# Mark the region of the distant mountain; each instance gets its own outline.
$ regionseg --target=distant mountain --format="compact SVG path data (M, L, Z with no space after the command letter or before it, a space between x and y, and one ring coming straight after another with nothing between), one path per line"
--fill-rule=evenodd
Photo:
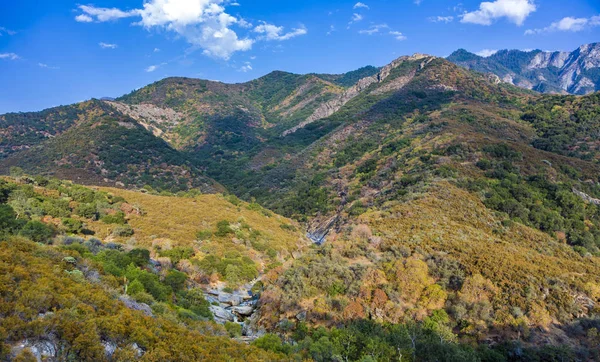
M572 52L550 52L538 50L527 51L515 50L502 50L488 57L482 57L461 49L450 55L447 59L452 62L466 68L480 72L493 74L499 77L501 81L529 89L545 93L572 94L588 94L600 90L600 43L583 45Z

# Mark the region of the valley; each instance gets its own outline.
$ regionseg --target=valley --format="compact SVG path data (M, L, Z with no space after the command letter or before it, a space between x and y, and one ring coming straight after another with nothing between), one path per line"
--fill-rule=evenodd
M594 72L582 73L564 89L552 84L522 84L538 75L522 75L500 62L512 63L514 53L500 52L486 59L459 50L447 59L421 54L400 57L382 68L369 66L344 74L295 74L277 71L247 83L231 84L188 78L167 78L115 99L87 101L37 112L0 114L0 227L2 231L0 263L0 359L108 361L146 360L485 361L588 361L599 359L600 261L600 93L584 79L595 81ZM516 63L529 64L542 56L546 62L599 66L591 60L573 61L574 55L533 52ZM506 71L513 81L499 81L488 74ZM580 47L590 54L597 52L598 43Z

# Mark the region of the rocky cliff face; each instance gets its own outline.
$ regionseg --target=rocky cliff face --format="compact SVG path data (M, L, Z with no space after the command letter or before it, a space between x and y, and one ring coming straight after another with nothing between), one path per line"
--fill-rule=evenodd
M447 59L466 68L499 76L503 81L517 86L546 93L588 94L600 90L600 43L583 45L572 52L549 52L538 50L531 51L503 50L489 57L480 57L462 50L454 53Z
M319 107L304 121L294 127L287 130L282 133L282 137L292 133L298 130L313 122L330 116L342 108L346 104L372 85L376 83L381 83L387 79L393 70L406 61L423 59L428 58L430 61L433 57L421 54L415 54L411 56L404 56L397 59L385 66L375 75L360 79L356 84L345 91L337 97L323 104ZM390 91L400 89L414 77L414 74L398 78L395 82L390 83L383 91ZM379 93L383 92L378 88Z

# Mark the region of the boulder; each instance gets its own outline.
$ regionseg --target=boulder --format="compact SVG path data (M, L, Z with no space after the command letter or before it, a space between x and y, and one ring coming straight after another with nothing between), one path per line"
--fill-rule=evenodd
M220 303L228 304L232 306L236 306L242 303L243 301L243 297L239 295L235 294L225 293L219 293L218 298L217 298Z
M142 312L146 315L151 317L154 315L150 306L144 303L139 303L130 298L129 296L125 295L121 295L119 298L120 301L124 303L126 307L133 310L137 310Z
M232 308L233 312L241 316L251 316L254 311L254 307L249 305L245 306L237 306Z
M210 305L212 306L208 307L213 314L216 322L219 323L223 324L228 321L234 321L234 315L230 312L223 308L219 306Z
M48 339L42 339L38 340L24 340L18 343L12 349L12 354L16 356L24 349L29 349L35 357L37 361L53 360L57 357L58 353L58 346L56 341Z

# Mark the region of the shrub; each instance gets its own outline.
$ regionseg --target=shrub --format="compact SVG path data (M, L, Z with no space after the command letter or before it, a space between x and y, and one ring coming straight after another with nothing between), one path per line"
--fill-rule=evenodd
M116 213L111 215L107 215L103 216L100 220L105 223L108 224L125 224L126 220L125 219L125 214L120 211Z
M202 230L197 232L196 236L199 241L202 241L210 239L211 236L212 238L213 233L209 230Z
M150 252L146 249L134 249L127 253L127 254L131 260L134 264L140 267L147 265L150 259Z
M134 231L132 227L129 225L121 225L123 226L118 226L112 231L112 235L114 236L121 237L129 237L133 235L134 235Z
M21 229L20 233L21 235L30 239L36 242L45 243L50 243L50 239L55 235L54 229L47 225L39 221L30 221Z
M64 228L66 233L76 234L81 233L81 232L83 228L83 223L79 220L78 220L71 218L63 218L62 220L62 224Z
M164 281L166 285L171 286L172 290L176 292L183 289L185 285L186 279L187 281L187 276L185 273L175 270L170 270L167 274Z
M225 220L224 220L217 222L217 230L214 234L219 237L223 237L234 232L232 228L231 227L229 222Z
M133 296L137 295L139 293L145 292L145 289L142 283L136 279L137 280L132 281L127 287L127 294Z
M74 211L76 215L89 219L93 220L97 220L98 218L98 214L96 205L92 203L83 203L78 205Z
M232 322L227 321L224 326L228 333L231 338L233 338L240 337L242 333L242 327L240 324Z

